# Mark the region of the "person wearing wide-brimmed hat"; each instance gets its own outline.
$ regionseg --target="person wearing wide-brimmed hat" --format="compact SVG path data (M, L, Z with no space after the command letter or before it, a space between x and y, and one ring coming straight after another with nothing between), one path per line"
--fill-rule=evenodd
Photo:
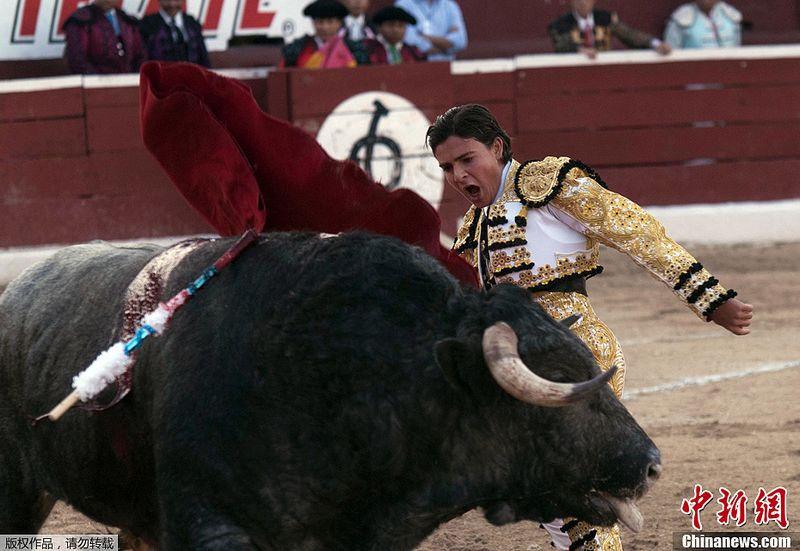
M343 32L343 22L348 13L347 8L336 0L316 0L304 8L303 14L311 18L315 31L315 35L306 35L285 46L282 51L283 57L280 66L285 67L318 68L329 68L352 67L363 64L368 64L369 60L365 49L361 43L347 39Z
M410 63L427 60L425 54L416 47L403 42L407 26L416 24L416 18L405 10L395 6L386 6L374 14L372 20L378 32L377 38L371 39L365 39L363 42L368 52L371 64L393 64Z

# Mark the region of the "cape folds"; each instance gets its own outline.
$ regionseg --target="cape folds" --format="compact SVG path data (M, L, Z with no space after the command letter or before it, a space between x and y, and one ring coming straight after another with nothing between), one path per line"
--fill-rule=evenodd
M249 88L239 81L218 75L193 64L169 64L153 61L142 66L140 87L141 124L144 143L186 199L221 236L237 235L248 229L263 231L304 230L331 233L359 230L394 236L410 244L419 246L439 261L461 282L478 286L474 268L439 243L441 220L431 205L412 191L405 189L390 191L372 180L353 162L332 159L312 136L288 123L269 116L259 108Z

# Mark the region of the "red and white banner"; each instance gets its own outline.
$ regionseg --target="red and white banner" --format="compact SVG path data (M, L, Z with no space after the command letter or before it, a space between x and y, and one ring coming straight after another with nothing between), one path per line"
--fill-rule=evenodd
M263 35L274 38L283 38L288 42L299 36L311 32L311 21L301 13L306 3L295 0L186 0L186 11L198 19L203 26L208 50L223 50L227 48L229 39L235 36ZM72 12L90 2L87 0L4 0L5 7L0 14L0 60L11 59L59 58L63 52L63 38L62 25ZM158 0L121 0L122 8L128 13L139 18L158 10Z

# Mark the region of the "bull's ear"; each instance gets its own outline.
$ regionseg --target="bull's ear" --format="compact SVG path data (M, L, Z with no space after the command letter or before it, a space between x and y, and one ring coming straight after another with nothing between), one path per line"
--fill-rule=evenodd
M466 345L462 341L452 338L446 338L435 343L434 352L436 361L449 383L456 388L466 392L470 392L470 390L461 377L459 373L459 365L468 362L469 352Z
M497 393L493 392L497 387L484 365L480 357L480 350L474 350L468 344L461 340L453 338L448 338L436 342L434 350L435 358L445 377L452 386L465 393L482 403L494 398Z

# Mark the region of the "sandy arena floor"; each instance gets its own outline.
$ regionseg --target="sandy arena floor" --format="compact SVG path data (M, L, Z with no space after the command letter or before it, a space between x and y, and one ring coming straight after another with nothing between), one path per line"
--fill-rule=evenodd
M597 311L616 333L626 352L628 367L625 403L661 449L664 468L663 477L641 505L646 525L638 535L622 531L627 550L672 549L672 534L691 531L690 518L679 511L682 499L691 497L695 483L714 493L714 500L701 515L706 531L778 531L774 522L761 526L755 525L753 505L760 487L768 491L784 486L788 493L789 532L800 532L800 345L797 334L800 309L800 243L729 246L697 246L690 249L724 285L739 290L740 298L754 305L756 318L751 336L736 337L711 324L701 322L663 287L623 256L609 249L602 252L606 273L590 281L589 291ZM420 551L529 551L552 549L543 532L535 524L526 522L499 528L487 524L479 513L473 511L442 526L419 547ZM747 524L739 528L719 526L715 518L720 487L744 491L748 498ZM105 533L110 529L93 523L59 503L41 533Z

